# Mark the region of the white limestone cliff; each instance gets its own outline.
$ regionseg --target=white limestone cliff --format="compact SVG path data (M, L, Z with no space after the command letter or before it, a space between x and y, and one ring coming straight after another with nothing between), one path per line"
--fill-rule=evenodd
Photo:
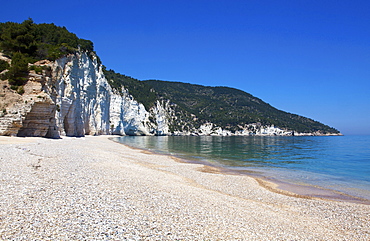
M156 135L169 135L171 134L169 128L171 117L171 115L174 115L173 111L170 106L170 101L168 100L166 101L156 101L155 105L151 110L153 116L155 121L156 127Z
M149 113L145 109L143 105L132 98L124 89L121 93L111 92L110 99L110 109L109 107L110 115L109 121L110 123L111 133L121 135L150 135L150 130Z
M52 82L48 84L55 84L55 104L61 109L56 113L57 126L60 135L74 136L93 135L107 134L130 135L150 135L151 127L149 119L149 113L142 104L134 100L132 96L128 94L127 90L123 89L121 93L111 88L103 73L101 65L99 65L95 56L90 56L86 53L80 53L57 60L52 67L53 71Z
M110 87L105 78L100 65L97 62L96 58L92 59L85 53L80 53L75 55L70 55L66 57L59 59L52 64L52 76L50 80L46 85L45 91L50 95L58 108L55 117L59 135L77 136L107 134L109 130Z

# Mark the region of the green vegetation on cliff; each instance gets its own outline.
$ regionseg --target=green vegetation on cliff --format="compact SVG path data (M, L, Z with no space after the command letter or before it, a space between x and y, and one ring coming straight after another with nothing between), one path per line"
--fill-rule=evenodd
M59 27L53 24L35 24L31 18L20 23L8 22L4 23L0 23L0 51L13 60L11 66L1 67L5 64L1 64L0 69L10 69L6 74L1 77L4 79L8 79L12 89L18 89L26 83L28 74L28 63L33 63L39 60L47 59L52 61L71 53L75 53L78 49L92 53L94 52L93 44L91 41L78 38L76 35L70 32L64 27Z
M7 61L0 59L0 72L1 72L9 68L10 66Z
M154 91L152 87L144 82L122 74L116 73L112 70L108 70L104 67L103 69L105 76L112 88L116 89L121 92L123 87L129 90L129 92L136 100L144 105L148 111L154 104L157 99L158 94Z
M12 57L16 53L20 53L27 58L29 63L44 59L54 60L67 54L76 52L79 48L83 51L87 51L92 52L94 48L91 41L78 38L76 35L70 32L64 27L59 27L53 24L35 24L31 18L20 23L8 22L4 23L0 23L0 49L3 53Z

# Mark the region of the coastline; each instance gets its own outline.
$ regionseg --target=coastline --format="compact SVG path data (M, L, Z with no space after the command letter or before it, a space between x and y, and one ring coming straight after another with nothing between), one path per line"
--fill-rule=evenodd
M228 169L227 167L222 167L206 161L195 161L178 157L174 154L166 154L157 152L153 150L148 150L128 145L120 142L111 137L110 140L132 149L141 151L148 154L168 156L173 158L174 160L182 162L203 165L203 167L198 170L205 172L229 175L246 175L256 180L260 186L270 191L280 194L298 198L315 199L334 201L342 201L370 205L370 200L360 197L348 194L343 192L306 183L300 184L289 182L283 179L276 179L261 173L257 171Z
M156 154L126 146L109 140L110 136L88 136L80 138L65 137L58 139L0 137L1 180L0 223L0 239L92 239L98 239L171 240L175 239L188 240L220 239L267 240L305 239L326 240L370 240L370 206L357 203L300 198L274 192L265 187L256 179L246 175L228 175L217 168L201 164L187 163L169 156Z

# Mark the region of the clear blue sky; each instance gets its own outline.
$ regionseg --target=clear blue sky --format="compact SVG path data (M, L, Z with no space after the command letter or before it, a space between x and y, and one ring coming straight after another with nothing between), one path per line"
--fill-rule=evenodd
M64 26L79 37L92 40L98 54L107 68L142 80L155 79L177 81L212 86L227 86L241 89L269 103L279 109L311 118L338 129L344 134L370 134L370 1L310 0L275 1L241 0L171 0L77 1L28 1L6 0L1 3L0 21L21 22L30 17L37 23L54 23L59 26Z

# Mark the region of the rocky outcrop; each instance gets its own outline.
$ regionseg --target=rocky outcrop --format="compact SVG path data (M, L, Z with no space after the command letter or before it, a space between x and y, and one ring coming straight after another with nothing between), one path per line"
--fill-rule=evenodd
M57 108L56 115L56 127L60 135L77 136L107 134L109 131L109 113L111 89L105 78L100 66L97 62L96 58L92 59L85 53L80 53L75 55L70 55L66 57L59 59L51 66L52 70L51 77L45 85L44 91L51 96Z
M22 119L17 116L5 113L5 116L4 114L0 116L0 135L11 136L16 136L19 130L22 126Z
M145 109L143 105L135 100L128 94L126 90L124 90L120 93L115 92L111 94L110 99L110 117L109 119L111 126L110 126L112 134L125 135L150 135L150 131L151 127L149 119L149 113Z
M54 103L47 101L43 102L38 102L34 103L30 111L26 115L22 122L22 126L18 129L17 135L23 137L30 136L59 137L56 127L55 122L55 113L56 109Z
M0 116L0 135L36 136L55 137L59 136L55 128L55 104L46 93L42 91L42 85L38 82L30 79L24 87L25 92L24 95L20 95L9 87L6 81L2 81L2 94L0 94L2 112Z

